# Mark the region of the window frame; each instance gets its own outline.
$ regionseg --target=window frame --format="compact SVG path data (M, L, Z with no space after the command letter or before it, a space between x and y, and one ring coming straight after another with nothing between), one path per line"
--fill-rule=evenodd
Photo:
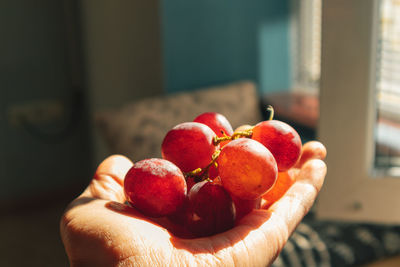
M317 217L323 219L336 219L354 221L389 223L400 223L400 178L384 177L379 173L373 171L375 151L374 144L375 125L377 117L375 67L375 62L377 50L376 40L378 32L379 0L329 0L323 2L322 11L322 41L321 64L320 107L320 116L318 128L318 137L327 147L328 155L326 160L328 171L325 184L318 198L316 209Z

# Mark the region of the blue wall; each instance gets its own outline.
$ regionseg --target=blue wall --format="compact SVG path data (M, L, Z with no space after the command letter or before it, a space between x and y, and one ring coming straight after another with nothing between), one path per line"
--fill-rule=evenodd
M266 92L286 89L290 87L289 36L289 0L200 0L196 1L184 0L162 0L161 4L164 62L164 88L168 93L186 90L244 79L252 80L258 83L261 92Z

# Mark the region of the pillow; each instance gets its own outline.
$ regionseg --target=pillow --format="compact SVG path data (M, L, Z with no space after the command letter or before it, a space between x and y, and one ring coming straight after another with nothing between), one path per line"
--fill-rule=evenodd
M161 145L164 137L171 128L180 123L193 120L198 115L205 112L217 112L226 116L234 128L243 124L254 124L262 120L262 116L259 106L259 101L255 85L251 82L244 81L222 86L163 96L144 99L130 103L116 110L110 110L99 112L96 116L96 125L104 139L110 153L116 153L125 155L135 162L146 158L161 157Z

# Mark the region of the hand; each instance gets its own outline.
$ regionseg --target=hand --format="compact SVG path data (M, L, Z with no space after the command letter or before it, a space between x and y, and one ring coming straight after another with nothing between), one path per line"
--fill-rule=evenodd
M125 174L133 164L129 159L119 155L115 155L108 158L100 164L88 188L68 206L61 220L61 235L71 266L255 266L266 266L272 263L279 253L296 227L311 207L323 183L326 172L326 166L322 160L326 155L319 150L325 148L319 143L315 142L317 146L306 153L302 159L303 165L296 169L290 170L296 173L296 181L281 199L267 209L254 210L243 218L234 228L226 232L205 238L183 239L173 235L165 228L176 227L163 219L155 221L144 216L136 210L124 204L123 181Z

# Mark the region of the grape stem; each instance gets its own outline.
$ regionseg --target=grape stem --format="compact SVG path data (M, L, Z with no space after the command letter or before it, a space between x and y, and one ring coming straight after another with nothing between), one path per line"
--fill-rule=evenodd
M217 166L217 165L216 161L221 151L222 150L217 150L213 153L211 162L204 168L198 168L192 171L184 173L185 178L190 177L196 177L201 179L201 181L208 179L209 179L209 168L213 165Z
M269 114L268 120L273 120L274 114L274 110L272 106L270 105L267 106L267 111Z
M232 136L228 136L226 135L221 137L215 136L213 142L214 145L216 146L221 143L221 142L230 140L234 140L241 137L251 138L252 134L252 129L250 129L245 131L241 131L235 132Z

